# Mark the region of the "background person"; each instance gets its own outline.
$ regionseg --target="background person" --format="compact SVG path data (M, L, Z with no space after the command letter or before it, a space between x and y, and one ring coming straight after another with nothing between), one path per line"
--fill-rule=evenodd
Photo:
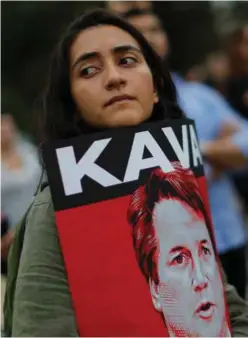
M244 226L244 220L240 206L237 201L237 195L233 184L228 173L231 169L238 169L246 166L248 157L248 130L247 125L242 124L240 118L219 93L204 85L191 82L186 82L177 74L172 74L178 95L178 101L186 116L195 120L197 130L206 164L205 165L209 188L209 197L218 251L229 280L235 286L242 297L245 297L246 283L246 236ZM160 21L156 15L149 11L136 9L126 12L123 16L146 37L148 41L164 61L167 66L170 53L169 41Z
M236 30L228 37L227 42L227 55L229 63L230 70L230 74L227 83L227 90L226 94L227 98L232 106L246 119L248 119L248 26L245 26Z
M22 136L17 129L13 117L9 114L2 114L1 117L1 191L2 211L8 219L9 226L12 230L20 220L26 211L32 200L40 178L41 173L41 169L39 161L38 153L34 145Z

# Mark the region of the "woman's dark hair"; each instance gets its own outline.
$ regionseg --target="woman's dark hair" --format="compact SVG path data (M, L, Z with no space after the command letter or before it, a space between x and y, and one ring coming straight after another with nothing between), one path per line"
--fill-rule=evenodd
M180 118L182 113L176 102L176 91L171 78L169 71L164 69L160 58L154 51L140 32L122 18L102 9L97 9L77 18L73 23L69 25L57 46L52 56L47 87L44 96L44 131L45 141L52 141L72 137L84 133L94 132L95 129L87 125L83 119L78 116L76 107L71 94L69 76L69 54L71 45L80 32L90 27L101 25L110 25L118 27L128 32L138 43L144 55L144 57L152 73L155 87L158 93L159 99L159 103L155 105L150 121L160 120L166 118Z

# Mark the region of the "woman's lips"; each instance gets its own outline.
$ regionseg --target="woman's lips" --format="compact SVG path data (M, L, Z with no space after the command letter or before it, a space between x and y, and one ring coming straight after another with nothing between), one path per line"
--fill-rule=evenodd
M132 101L136 99L132 96L128 95L119 95L117 96L116 96L111 99L104 104L104 107L107 107L115 103L119 102L128 101Z

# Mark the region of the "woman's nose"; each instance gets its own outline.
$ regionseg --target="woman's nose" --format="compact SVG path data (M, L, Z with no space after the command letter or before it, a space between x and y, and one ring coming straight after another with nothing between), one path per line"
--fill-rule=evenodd
M106 72L106 82L105 87L107 90L120 89L120 88L125 86L126 82L121 72L116 65L112 65L110 66L109 66Z

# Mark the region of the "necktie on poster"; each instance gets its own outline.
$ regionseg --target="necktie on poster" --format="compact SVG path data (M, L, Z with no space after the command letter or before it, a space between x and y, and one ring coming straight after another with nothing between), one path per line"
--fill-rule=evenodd
M77 137L48 145L44 149L44 157L56 215L56 222L67 273L80 336L137 337L151 336L190 337L225 337L230 336L229 320L217 256L211 220L202 160L193 120L183 119L182 120L147 123L137 127L116 129Z

